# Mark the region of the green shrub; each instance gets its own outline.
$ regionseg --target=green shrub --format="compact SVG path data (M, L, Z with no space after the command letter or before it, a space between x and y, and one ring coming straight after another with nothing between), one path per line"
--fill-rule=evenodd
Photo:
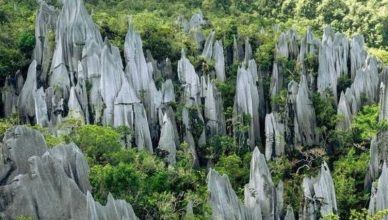
M109 154L117 151L121 148L120 139L120 134L110 127L103 127L95 125L86 125L75 129L70 136L71 140L80 147L80 148L88 157L92 158L94 162L101 163L106 163L109 158Z

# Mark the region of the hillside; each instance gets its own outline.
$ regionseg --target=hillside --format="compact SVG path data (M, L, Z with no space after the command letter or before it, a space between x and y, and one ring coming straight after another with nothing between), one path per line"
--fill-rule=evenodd
M164 1L111 0L23 1L0 1L0 58L1 110L0 133L3 138L0 153L0 218L9 219L317 219L388 219L387 159L388 114L388 2L384 0L367 1L351 0L311 0L259 1L198 0Z

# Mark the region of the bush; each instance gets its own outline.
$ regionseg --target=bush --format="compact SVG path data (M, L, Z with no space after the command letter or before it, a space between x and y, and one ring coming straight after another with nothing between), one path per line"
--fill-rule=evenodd
M100 163L107 163L109 158L110 153L118 151L121 147L120 140L120 134L110 127L103 127L95 125L86 125L75 129L70 136L71 140L72 141L79 146L82 151L95 162Z
M369 198L369 194L364 190L364 179L366 171L368 166L369 158L369 153L367 152L357 153L355 148L351 147L346 154L340 157L338 161L334 162L333 180L336 191L336 196L338 205L339 215L342 219L348 219L350 214L350 209L357 209L359 210L364 207Z

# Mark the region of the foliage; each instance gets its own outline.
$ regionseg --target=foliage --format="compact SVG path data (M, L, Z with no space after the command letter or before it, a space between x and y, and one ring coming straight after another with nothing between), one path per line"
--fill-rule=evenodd
M118 150L121 148L120 139L120 134L112 128L108 127L103 127L95 125L86 125L75 129L70 136L72 141L80 147L80 149L96 162L99 163L106 163L109 157L109 154Z
M340 157L338 161L334 162L334 171L332 175L335 183L336 195L339 213L338 213L341 219L348 219L350 214L350 209L359 209L363 208L366 203L368 199L368 193L364 191L364 179L369 160L369 153L367 152L357 153L355 148L352 146L344 156Z
M272 178L274 183L277 184L280 180L284 180L287 176L289 176L292 170L293 165L291 161L286 158L288 157L283 156L282 157L278 157L273 160L269 161L268 160L268 165L271 171Z
M244 188L243 186L247 183L249 182L249 166L243 164L243 162L241 158L235 154L232 154L232 155L221 157L217 164L215 165L215 169L221 174L225 174L228 176L232 186L239 195L241 197L242 197ZM249 165L249 160L248 163L245 163Z
M6 131L10 128L20 123L19 122L18 115L17 117L16 115L9 118L4 119L0 119L0 139L2 140L4 136Z
M34 220L34 218L27 216L22 215L20 216L19 216L15 219L18 220Z
M352 123L352 128L355 134L355 139L362 140L368 140L373 137L377 134L378 126L378 119L379 109L378 105L367 105L362 108L362 109L356 116L353 120Z
M378 57L376 58L380 60L386 65L388 65L388 51L386 50L379 49L375 48L370 48L369 47L368 52L376 57Z
M364 208L360 210L351 210L350 216L349 219L354 220L380 220L387 216L388 216L388 209L382 210L379 211L372 215L369 215L367 209ZM327 214L329 215L325 215L323 219L326 220L339 220L340 218L338 215L334 214Z
M1 29L0 38L0 84L3 84L5 76L13 74L18 70L27 68L29 64L32 53L32 50L35 44L34 29L35 13L36 3L33 1L6 1L0 0L0 31Z

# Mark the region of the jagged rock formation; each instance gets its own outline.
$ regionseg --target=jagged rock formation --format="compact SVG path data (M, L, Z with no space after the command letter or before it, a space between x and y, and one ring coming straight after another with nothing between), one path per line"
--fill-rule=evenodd
M273 158L274 157L283 155L285 151L285 135L284 126L280 121L280 116L276 113L270 113L272 114L267 114L265 118L265 132L266 136L265 149L265 155L267 160L269 160Z
M379 120L381 122L387 120L388 120L388 90L388 67L385 67L381 75L380 94L380 98L379 107L380 105Z
M37 219L132 219L137 219L131 206L123 200L116 200L110 195L106 206L101 205L93 199L89 192L91 188L88 178L89 172L89 168L85 159L78 147L73 144L67 145L61 145L49 150L46 145L42 135L38 132L30 128L19 126L6 131L1 150L0 161L0 216L5 219L14 219L20 215L27 216Z
M260 208L254 208L252 209L244 206L239 200L231 185L227 176L223 174L223 176L219 175L217 171L210 169L207 178L208 185L208 189L210 193L209 201L212 208L212 219L227 220L235 220L239 219L254 220L261 220L262 218Z
M163 117L163 125L161 131L161 137L159 141L159 144L158 149L166 152L167 153L166 160L169 164L174 165L176 161L176 154L175 135L175 131L172 123L171 120L167 114L166 113Z
M352 115L349 104L348 105L347 99L344 93L342 91L340 97L340 99L337 108L337 114L341 117L336 126L337 129L348 130L351 128L352 119Z
M284 218L284 220L295 220L295 217L293 209L291 206L287 206L287 209L286 214Z
M221 41L217 40L214 44L213 58L215 62L215 70L217 79L223 82L224 80L225 82L225 62L224 51L223 46Z
M295 144L301 144L304 146L311 146L318 143L318 139L316 133L316 121L315 110L312 102L310 98L310 91L308 87L306 77L302 74L301 78L297 94L296 93L294 108L295 106L295 114L294 112L295 118L294 122L295 134Z
M322 43L319 52L319 61L318 78L317 82L318 86L318 92L323 93L328 89L331 91L335 98L337 98L337 82L339 77L343 75L348 75L348 70L347 65L349 50L349 42L343 34L338 33L334 34L330 26L326 26L322 39Z
M260 124L259 119L260 100L258 90L256 84L257 74L256 76L248 69L243 68L239 68L237 73L236 92L234 108L234 114L236 115L237 121L234 129L235 134L239 136L240 131L238 126L244 125L246 122L247 115L249 119L248 123L249 127L248 136L246 140L241 141L246 142L253 149L260 140Z
M178 17L177 23L182 27L183 31L190 33L193 38L197 43L198 47L202 47L202 44L204 40L205 42L205 37L202 32L201 30L203 25L207 23L203 16L202 12L198 12L191 17L190 21L189 21L182 16Z
M272 182L271 175L267 166L264 155L255 147L251 162L250 179L249 183L245 186L245 190L244 194L245 198L245 205L241 204L230 184L228 177L226 175L220 176L217 171L211 169L208 174L207 178L210 195L209 201L213 211L212 219L278 219L283 217L283 185L281 181L276 189Z
M207 84L204 83L206 86L204 97L205 98L204 115L207 122L206 124L206 128L208 131L207 133L211 136L221 135L225 134L225 122L223 105L222 98L221 94L217 91L217 89L213 84L210 79L209 77L207 80Z
M256 147L253 152L250 169L250 181L245 187L244 193L245 197L245 205L250 208L260 210L263 219L276 219L280 218L283 210L283 185L281 181L276 189L273 183L270 172L267 166L265 157L260 152Z
M371 215L375 214L379 211L386 210L388 207L388 185L386 184L388 180L388 168L386 164L384 163L382 167L382 171L381 175L378 180L377 183L372 186L368 214ZM388 215L382 218L386 220L388 219Z
M384 169L383 163L386 163L388 160L388 131L381 131L371 140L370 149L370 155L369 168L365 178L365 185L364 183L366 189L370 189L373 181L377 180L381 173L382 169ZM385 86L388 82L388 70L386 67L381 75L380 95L380 99L379 122L385 123L387 119L387 109L386 105L388 93L386 91L386 86Z
M321 167L320 174L315 178L305 177L303 181L304 200L303 213L300 217L303 219L317 219L328 214L332 214L337 213L337 206L334 185L330 172L328 165L324 162Z

